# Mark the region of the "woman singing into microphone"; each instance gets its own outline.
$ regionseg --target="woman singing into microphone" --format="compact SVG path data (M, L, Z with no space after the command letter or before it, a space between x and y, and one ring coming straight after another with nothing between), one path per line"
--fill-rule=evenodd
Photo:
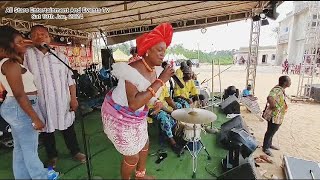
M104 131L112 142L117 150L124 156L121 167L121 179L129 179L132 173L136 168L135 179L152 179L152 177L146 176L146 162L149 146L146 116L148 112L147 104L154 103L156 108L160 109L162 105L157 99L162 91L162 87L170 78L174 73L172 67L161 68L161 64L165 55L165 51L172 41L173 29L169 23L163 23L158 26L148 33L144 34L136 39L138 54L142 59L129 64L125 63L114 63L112 74L119 79L118 86L106 95L102 108L102 119L104 127Z

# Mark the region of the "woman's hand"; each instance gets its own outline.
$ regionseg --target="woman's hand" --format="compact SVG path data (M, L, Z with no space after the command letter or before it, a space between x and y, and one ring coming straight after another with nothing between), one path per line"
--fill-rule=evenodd
M36 119L32 121L34 122L32 124L35 130L42 130L45 126L45 125L40 119Z
M171 66L167 66L161 73L159 77L159 79L161 79L164 83L168 81L174 74L174 70Z

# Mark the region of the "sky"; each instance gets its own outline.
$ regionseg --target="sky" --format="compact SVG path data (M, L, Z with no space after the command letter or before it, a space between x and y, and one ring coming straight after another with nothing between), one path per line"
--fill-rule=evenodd
M199 43L199 49L203 51L225 50L232 49L238 49L241 47L248 47L249 45L251 24L251 19L215 26L209 27L204 35L201 33L200 29L196 30L180 32L174 33L171 46L177 44L181 44L187 49L193 49L197 50L198 48L197 43ZM271 30L278 26L278 22L284 18L285 18L286 14L290 12L293 8L292 1L286 1L277 8L277 12L280 14L276 21L268 19L269 25L261 27L260 36L260 46L276 45L277 39L276 34ZM185 38L187 37L193 37L191 38Z

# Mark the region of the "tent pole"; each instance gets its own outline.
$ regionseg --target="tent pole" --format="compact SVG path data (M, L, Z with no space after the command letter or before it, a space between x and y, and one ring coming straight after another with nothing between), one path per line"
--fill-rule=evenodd
M221 78L220 65L220 59L218 59L218 65L219 69L218 67L219 71L219 81L220 95L220 102L222 102L222 95L221 82Z
M211 97L213 100L214 96L214 59L212 59L212 75L211 82L212 80L211 89Z
M212 59L212 76L211 80L212 82L211 89L212 87L211 92L211 96L212 106L211 104L212 111L213 113L214 107L214 89L213 91L214 85L214 59ZM205 130L206 132L210 134L214 134L218 132L218 129L217 128L213 126L213 122L211 122L210 125L210 127L206 127Z

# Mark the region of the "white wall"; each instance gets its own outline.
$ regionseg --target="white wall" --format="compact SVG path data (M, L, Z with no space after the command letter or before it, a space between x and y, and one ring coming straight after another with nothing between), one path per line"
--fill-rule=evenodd
M279 65L278 66L282 64L285 60L286 59L288 58L288 43L284 43L282 44L278 44L276 54L276 60L275 65Z
M280 22L279 23L279 29L280 29L277 47L276 64L279 65L286 59L288 59L290 65L291 64L298 64L302 62L303 61L304 47L305 40L306 24L308 16L308 11L309 10L305 9L292 16L287 17L287 18ZM302 2L295 1L297 2L293 2L294 8L295 9L303 9ZM285 38L286 32L284 31L287 27L289 29L288 40L284 40Z
M269 49L265 50L259 50L258 53L258 65L275 65L276 63L276 57L273 61L272 59L272 55L276 55L276 49ZM236 64L239 64L239 60L240 60L242 56L246 61L247 63L248 57L248 52L239 52L234 55L234 59L236 62ZM266 55L266 63L262 63L262 59L263 55Z
M279 32L277 48L276 55L276 60L275 65L281 65L284 60L288 58L289 47L290 35L292 35L293 27L292 28L293 22L293 16L286 17L283 21L279 22Z
M276 49L271 49L267 50L259 50L258 55L258 65L275 65L275 62L276 58L275 56L273 60L272 59L272 55L276 56L274 55L276 55ZM263 55L266 55L266 61L264 64L262 61Z

